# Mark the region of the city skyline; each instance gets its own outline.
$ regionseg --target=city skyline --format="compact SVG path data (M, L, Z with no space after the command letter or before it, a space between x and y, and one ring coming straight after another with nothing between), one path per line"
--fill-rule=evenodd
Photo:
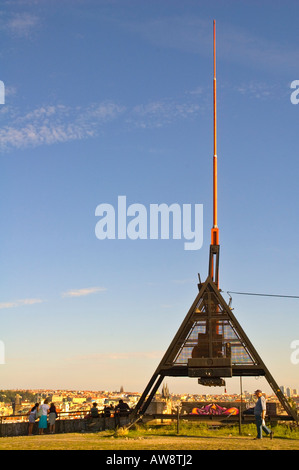
M2 205L0 309L1 320L0 369L1 388L112 389L120 386L142 392L165 352L197 295L197 272L204 281L208 273L208 258L212 220L213 88L213 19L217 25L218 157L220 256L220 287L225 301L231 298L234 314L277 382L299 388L299 355L292 345L299 350L299 298L239 295L227 292L258 293L298 296L299 257L294 249L298 227L298 183L297 132L299 108L292 98L294 80L299 80L296 13L295 2L237 2L172 1L102 0L37 2L9 0L1 6L2 49L0 79L5 86L5 104L0 104L1 194ZM98 207L104 203L118 211L118 200L126 196L127 207L137 210L159 204L181 208L203 206L202 247L187 251L182 234L191 233L191 225L177 237L138 238L142 221L127 213L130 232L121 233L119 219L115 218L115 239L97 238ZM197 379L166 379L171 391L201 394L214 391L197 385ZM243 389L263 388L270 393L267 383L254 379L243 379ZM225 381L229 394L240 389L239 377Z

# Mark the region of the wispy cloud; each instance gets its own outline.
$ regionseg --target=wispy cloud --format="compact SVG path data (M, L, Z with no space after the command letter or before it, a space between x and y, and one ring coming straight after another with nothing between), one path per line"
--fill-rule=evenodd
M176 284L181 284L181 285L194 283L194 279L178 279L171 281Z
M39 304L45 302L45 300L38 298L27 298L23 299L19 299L11 301L3 302L0 303L0 309L17 308L15 307L30 306L35 304ZM104 292L108 289L104 287L90 287L88 288L83 288L74 290L70 290L61 294L62 298L69 297L80 297L98 293L100 292Z
M70 290L66 292L62 293L62 297L78 297L90 295L96 293L103 292L107 290L107 288L103 287L92 287L88 288L83 288L75 290Z
M144 129L159 128L170 124L178 120L192 119L205 109L205 97L198 98L197 94L186 93L181 97L156 100L145 104L141 103L130 107L111 102L94 103L85 107L81 106L70 107L62 104L42 106L22 112L18 108L8 105L0 109L0 124L3 118L3 124L0 130L0 151L8 151L14 149L22 149L71 141L97 137L109 123L122 119L118 124L127 130L139 128Z
M44 300L34 298L31 298L27 299L22 299L8 302L4 302L0 303L0 309L14 308L17 307L32 305L35 304L44 302L42 301Z
M160 359L164 352L162 351L135 351L133 352L118 352L98 353L94 353L83 355L74 356L67 359L69 362L76 361L76 362L80 361L84 362L86 361L90 362L95 361L95 362L102 361L118 361L122 360L143 359Z
M85 106L67 106L63 104L45 105L23 111L11 105L0 106L0 126L2 121L2 127L0 127L0 151L6 152L16 149L23 149L45 145L50 145L85 139L95 138L102 134L108 126L117 123L119 129L130 131L138 129L146 130L163 128L181 120L193 120L203 116L207 109L210 109L211 88L198 87L190 91L186 91L179 96L158 99L145 103L140 103L127 106L112 101L96 103ZM279 96L278 85L252 81L248 83L241 83L235 87L235 92L259 99L267 99ZM12 86L12 93L16 92Z
M133 124L137 127L144 128L159 128L168 125L177 120L191 118L198 115L203 105L201 101L200 105L197 101L169 99L160 99L162 100L153 101L146 104L135 105L127 118L127 122Z
M5 118L5 122L10 122L0 128L0 150L6 151L16 148L20 149L30 147L34 147L42 145L48 145L93 137L97 135L102 125L116 119L124 110L124 108L112 102L104 102L84 107L71 107L60 104L54 105L41 106L23 113L13 107L3 107L3 113L0 113L0 117Z
M258 99L267 99L271 98L276 97L282 93L278 91L278 86L276 85L267 83L267 82L250 81L247 83L243 83L237 86L236 89L237 92L243 95Z
M5 16L3 14L0 24L1 29L11 35L22 38L27 37L39 26L40 20L38 16L34 14L26 12L18 13L9 14Z
M9 87L5 87L5 97L12 96L16 95L17 94L17 90L15 86L7 86Z

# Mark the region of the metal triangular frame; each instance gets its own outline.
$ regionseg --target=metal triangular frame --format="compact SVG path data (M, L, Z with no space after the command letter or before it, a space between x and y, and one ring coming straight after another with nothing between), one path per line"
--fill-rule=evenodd
M291 407L264 363L235 317L231 309L222 296L219 289L219 231L217 219L217 163L216 86L216 28L214 19L213 26L213 55L214 59L213 88L214 116L214 144L213 167L213 226L211 232L211 238L209 268L209 275L204 283L198 284L199 292L179 329L140 398L132 414L132 423L144 414L165 376L180 377L197 377L200 384L210 386L224 385L224 378L236 376L264 376L279 400L288 415L297 421L297 413Z
M264 376L283 407L289 416L297 421L297 414L291 407L259 355L247 336L210 276L209 275L205 282L198 285L199 292L181 325L139 400L133 412L132 417L135 421L144 414L163 380L166 376L177 377L197 377L200 384L211 386L224 385L223 377L235 377Z

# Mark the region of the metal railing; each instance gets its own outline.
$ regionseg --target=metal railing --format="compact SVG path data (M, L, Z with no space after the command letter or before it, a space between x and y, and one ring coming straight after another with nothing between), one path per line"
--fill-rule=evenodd
M57 411L57 420L70 419L87 419L91 417L90 410L77 410L73 411ZM0 416L0 425L6 423L28 422L29 418L29 412L24 414L18 414L4 415ZM107 415L104 410L98 410L98 418L114 418L119 416L123 416L123 415L115 411L110 412L110 415Z

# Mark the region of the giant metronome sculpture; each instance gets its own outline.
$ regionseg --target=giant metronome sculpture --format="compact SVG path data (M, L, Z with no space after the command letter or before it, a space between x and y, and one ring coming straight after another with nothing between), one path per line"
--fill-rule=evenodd
M214 20L213 29L213 53L214 65L213 88L214 120L213 190L213 226L211 230L211 239L209 263L209 273L205 282L198 284L199 292L179 329L135 407L132 416L134 421L144 414L160 385L165 377L184 377L197 378L200 385L209 386L225 386L225 378L236 377L251 377L264 376L287 413L292 419L297 420L297 414L291 407L272 376L232 312L230 307L223 298L219 289L219 232L217 218L217 145L216 74L216 28Z

